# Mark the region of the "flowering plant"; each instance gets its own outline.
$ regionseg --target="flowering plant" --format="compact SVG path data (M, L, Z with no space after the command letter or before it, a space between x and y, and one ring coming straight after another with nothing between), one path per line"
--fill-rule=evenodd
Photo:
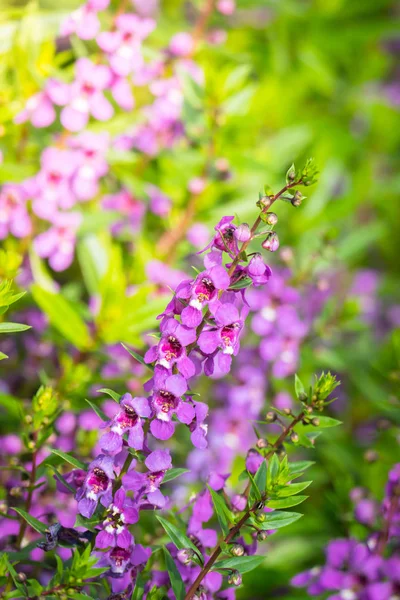
M270 597L393 600L399 592L397 406L399 306L391 278L384 273L390 254L378 220L384 215L393 239L396 235L395 202L380 202L384 188L390 196L392 134L373 123L366 136L365 113L381 115L378 125L390 119L382 98L395 105L393 87L377 83L372 94L370 80L346 67L354 48L330 57L336 68L326 72L320 36L310 28L306 46L302 32L309 21L285 3L269 8L259 1L207 0L187 3L178 20L175 2L90 0L69 14L54 11L54 22L36 6L10 13L12 36L0 25L4 101L0 97L0 295L0 357L4 375L0 383L0 523L0 590L1 598L199 600ZM378 49L354 35L355 48L390 77L391 44ZM337 22L328 7L321 9L335 30L349 14L338 9ZM343 81L352 86L352 100L343 117ZM364 8L371 28L382 20L378 8ZM253 183L268 175L269 181L254 200ZM311 147L321 158L321 175L312 159L305 160ZM281 181L288 155L297 158ZM319 178L315 193L307 200L306 195ZM297 60L282 61L288 50ZM266 100L275 110L266 116Z

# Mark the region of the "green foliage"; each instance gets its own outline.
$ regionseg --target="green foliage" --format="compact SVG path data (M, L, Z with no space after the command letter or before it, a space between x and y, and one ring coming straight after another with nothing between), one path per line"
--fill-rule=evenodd
M180 530L177 527L166 520L163 517L157 516L157 519L160 523L170 539L177 549L191 549L195 554L195 558L197 557L198 560L202 565L203 559L198 549L188 537Z
M163 549L165 558L166 565L170 579L172 589L175 595L176 600L183 600L185 595L185 587L180 574L168 550L164 547Z

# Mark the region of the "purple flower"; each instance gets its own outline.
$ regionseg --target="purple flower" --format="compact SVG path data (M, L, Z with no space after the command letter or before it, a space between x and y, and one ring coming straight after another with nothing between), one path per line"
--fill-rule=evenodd
M202 319L202 309L214 301L218 300L218 296L219 292L227 289L230 284L230 278L225 268L219 265L215 265L198 275L193 283L187 285L182 287L176 291L177 298L186 298L189 302L189 306L184 308L181 315L182 323L188 327L193 328L198 326Z
M104 65L97 65L87 58L80 58L76 63L76 80L71 84L69 92L70 97L67 105L61 112L61 122L64 127L70 131L80 131L86 126L90 115L100 121L107 121L113 116L114 110L111 104L105 97L103 92L110 86L112 75L110 69Z
M83 483L82 487L78 489L75 497L78 502L78 510L84 517L89 518L93 515L99 501L106 507L112 502L112 482L115 476L113 469L114 463L112 458L108 456L100 455L90 463L87 474Z
M137 492L138 499L145 495L147 496L147 501L156 506L161 507L165 506L165 499L159 489L166 471L170 469L172 465L171 457L168 450L157 450L148 455L145 461L145 465L150 470L146 473L140 473L134 470L129 471L123 476L122 481L125 489Z
M115 578L122 578L131 565L132 547L128 548L123 548L116 546L109 551L109 552L102 554L100 559L97 564L98 567L109 567L108 576Z
M195 372L195 367L193 363L186 353L186 347L191 344L196 340L196 331L180 324L175 318L166 318L162 322L160 327L162 334L159 344L149 349L146 353L144 359L146 363L150 363L155 362L170 370L176 365L180 373L187 379L193 376Z
M161 217L165 217L169 214L171 207L171 202L170 198L163 193L159 188L153 185L149 185L146 187L146 191L149 197L150 203L150 209L152 213Z
M232 223L235 218L232 216L226 216L221 219L214 229L217 233L212 240L209 245L199 252L203 252L210 248L216 248L219 250L228 252L231 257L235 257L238 253L239 250L235 233L237 226Z
M189 424L192 422L195 416L195 411L191 404L183 402L181 398L187 389L187 384L185 378L180 374L173 375L165 368L157 365L155 368L153 382L154 386L151 401L151 405L156 417L151 423L150 428L151 432L156 438L164 440L168 439L173 435L175 427L171 421L172 415L176 413L179 420L184 423Z
M124 434L128 432L128 446L140 451L143 447L144 437L142 417L150 417L151 411L147 398L141 397L132 398L131 394L127 393L122 396L120 400L120 409L113 419L104 426L110 426L110 431L100 438L100 445L103 450L108 453L114 455L120 452L122 448Z
M243 223L234 231L234 235L237 240L241 242L246 242L250 239L251 235L251 231L249 226L247 223Z
M139 518L138 511L131 499L127 498L124 489L119 489L115 494L113 500L107 509L107 515L102 525L103 529L98 534L96 538L96 547L103 549L112 546L118 546L127 550L134 542L133 537L129 531L127 526L137 522Z
M272 274L271 270L264 262L262 257L260 253L256 253L251 259L248 265L245 270L246 274L250 277L254 286L258 286L266 284Z
M207 404L200 402L194 401L195 414L195 418L189 427L191 434L191 441L195 447L201 449L205 449L208 445L206 437L207 436L208 426L204 422L208 414L208 408Z
M216 327L202 332L199 337L198 342L201 351L205 354L209 355L214 353L217 349L221 350L223 354L230 355L236 355L239 350L239 336L244 324L244 320L248 311L246 306L242 311L241 317L237 308L233 304L227 303L221 303L214 316Z
M260 453L253 449L250 449L247 454L246 461L246 468L250 473L254 475L263 462L264 460L263 456Z
M104 196L102 200L102 207L106 210L117 211L123 216L122 220L117 222L112 228L113 233L117 233L122 227L128 223L132 231L135 232L139 231L145 211L145 207L144 203L132 196L132 194L127 190L123 189L116 193Z

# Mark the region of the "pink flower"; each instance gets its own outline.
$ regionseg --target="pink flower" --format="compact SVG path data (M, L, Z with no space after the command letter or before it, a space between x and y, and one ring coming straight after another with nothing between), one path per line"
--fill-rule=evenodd
M104 32L99 35L97 39L98 44L103 51L107 53L110 65L113 71L120 76L126 76L142 67L143 63L143 59L141 51L141 43L151 32L155 26L155 22L151 19L143 19L133 14L120 14L116 20L116 30Z
M206 181L204 178L200 177L195 177L190 180L188 186L189 191L193 194L197 195L201 194L204 190L206 185Z
M56 112L53 105L64 105L68 100L68 86L61 82L50 79L42 91L30 97L27 102L24 109L15 117L14 121L18 124L30 121L34 127L39 128L47 127L53 123L56 117Z
M32 227L30 218L26 206L27 195L21 185L13 184L7 184L2 189L0 193L0 239L6 238L9 233L18 238L22 238L27 236L31 233Z
M89 40L95 38L100 29L100 22L97 15L97 11L104 10L108 5L110 0L89 0L88 2L72 12L62 24L60 30L60 35L64 36L68 36L74 33L80 38L84 40Z
M216 4L217 9L220 13L228 16L233 14L236 8L236 5L234 0L218 0L217 5Z
M185 32L180 32L173 36L170 42L169 49L171 53L175 56L180 57L188 57L192 52L194 48L194 42L192 37L189 33Z
M69 213L57 213L52 220L53 224L47 231L37 236L34 241L34 246L35 250L40 257L49 259L50 266L56 271L62 271L66 269L71 265L73 258L76 239L76 233L81 222L81 213L71 212Z
M81 200L88 200L94 197L98 191L98 180L108 172L108 164L105 156L109 146L109 137L107 133L102 133L96 134L89 132L84 132L76 137L71 139L70 146L77 150L78 162L76 170L74 172L72 182L72 189L77 198Z
M70 97L68 105L61 111L61 122L64 127L71 131L79 131L86 126L90 115L100 121L107 121L113 116L114 110L111 104L105 97L103 91L110 87L112 76L110 69L104 65L97 65L87 58L80 58L76 64L76 80L70 85Z
M35 214L42 218L51 219L58 209L69 209L75 204L76 198L72 189L72 176L78 166L79 158L78 154L70 150L64 150L50 147L43 151L41 158L41 169L34 180L37 187L36 193L34 194L33 207Z

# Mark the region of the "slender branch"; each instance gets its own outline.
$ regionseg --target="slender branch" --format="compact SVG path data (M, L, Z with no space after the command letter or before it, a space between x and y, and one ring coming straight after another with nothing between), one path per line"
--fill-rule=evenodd
M246 511L237 524L232 528L227 536L223 540L223 542L219 542L213 551L210 557L191 586L185 597L185 600L191 600L204 578L211 569L222 552L222 547L223 543L228 543L238 535L241 529L246 523L250 516L257 508L259 504L259 500L246 510ZM293 428L300 422L304 415L304 413L300 412L285 429L275 442L270 450L265 457L266 460L272 456L286 438ZM263 499L264 503L267 498L264 495Z
M36 446L37 436L36 431L33 435L33 440L35 444L32 454L32 466L29 479L29 489L25 507L25 511L29 513L31 507L33 496L36 477L37 461L37 450ZM20 549L27 526L27 522L21 518L21 524L16 544L17 549Z

